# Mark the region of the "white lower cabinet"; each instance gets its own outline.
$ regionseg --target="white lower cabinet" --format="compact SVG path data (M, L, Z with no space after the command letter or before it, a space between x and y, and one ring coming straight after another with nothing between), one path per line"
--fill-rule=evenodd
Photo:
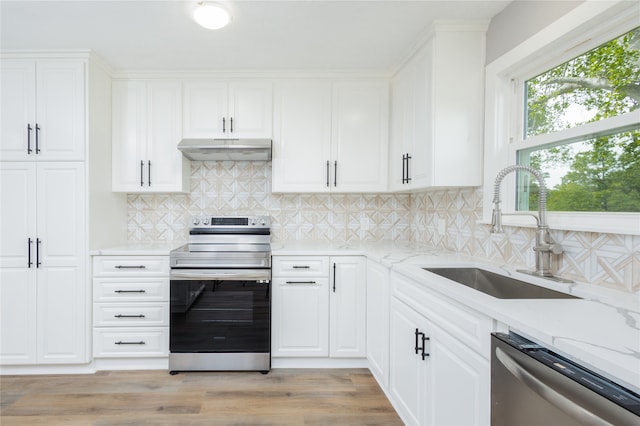
M273 262L272 339L272 357L305 357L364 358L366 353L365 310L365 258L360 256L274 256Z
M85 284L85 171L84 162L1 162L0 167L0 232L2 236L0 244L0 365L79 364L88 362L86 305L87 290Z
M169 256L96 256L93 260L94 277L93 282L93 346L95 358L116 358L167 357L169 350Z
M389 356L389 269L386 267L368 259L366 274L367 279L366 288L366 338L367 356L370 370L382 387L388 387L389 370L388 366Z
M486 355L474 349L475 341L469 346L465 340L459 340L466 335L453 333L452 329L461 325L456 314L464 317L469 314L463 306L453 306L457 311L450 317L440 316L443 298L432 305L429 300L435 296L427 293L425 300L410 290L419 290L420 284L391 272L392 297L390 307L390 346L388 395L405 424L413 425L488 425L490 420L490 361ZM484 329L484 336L489 342L492 321L486 317L480 319L480 324ZM481 315L474 312L470 315Z

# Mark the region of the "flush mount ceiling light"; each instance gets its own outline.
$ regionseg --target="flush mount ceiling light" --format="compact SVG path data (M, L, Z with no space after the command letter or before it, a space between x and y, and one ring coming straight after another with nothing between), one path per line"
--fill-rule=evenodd
M207 2L200 2L194 10L193 15L194 20L200 25L208 29L219 29L225 27L229 22L231 18L229 13L223 8L215 3Z

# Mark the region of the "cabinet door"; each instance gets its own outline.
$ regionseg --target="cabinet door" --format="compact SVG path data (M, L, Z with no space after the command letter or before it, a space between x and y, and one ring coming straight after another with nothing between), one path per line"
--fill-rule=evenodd
M366 266L364 257L356 256L331 257L330 302L330 357L366 357Z
M146 85L144 81L132 80L128 81L113 81L112 87L112 191L136 192L144 188L145 181L144 174L144 163L146 159Z
M429 358L430 365L426 405L426 424L433 425L488 425L490 421L490 362L437 326L431 324L428 331L430 337Z
M41 264L37 270L37 297L38 363L78 363L87 362L86 338L89 322L85 314L88 301L85 274L86 246L84 165L80 163L48 163L38 163L37 174L37 204L38 208L37 223L39 243L39 260Z
M390 312L390 365L389 388L396 410L406 425L424 425L422 412L425 402L428 358L424 361L416 348L416 342L421 345L420 339L416 340L416 328L421 332L425 332L427 328L427 323L426 319L401 302L392 297Z
M272 310L272 357L325 357L329 355L328 343L329 317L329 300L328 279L311 277L297 278L274 278L272 282L273 291Z
M390 189L396 191L407 189L404 180L406 176L406 165L404 157L410 149L408 140L413 130L413 125L411 121L414 117L409 113L410 87L410 72L408 68L404 68L393 78L391 88L391 124L389 158L389 175L388 180Z
M431 106L431 54L429 48L424 48L394 77L392 95L392 135L390 165L390 187L394 190L408 190L427 186L432 167L431 143L432 139ZM408 182L402 182L402 177L409 178ZM408 154L408 161L402 158Z
M85 92L84 63L77 61L41 61L37 63L36 82L36 90L37 98L36 109L38 147L40 151L37 155L38 160L75 161L84 160L85 133Z
M27 161L35 158L35 105L36 101L35 80L36 67L34 61L21 61L3 60L0 65L1 73L1 84L2 90L0 94L1 101L0 156L2 161ZM29 134L28 125L32 129Z
M330 174L328 168L330 160L331 134L331 84L327 82L304 82L276 83L274 98L274 139L272 169L272 192L325 192L330 190Z
M369 363L369 367L371 371L383 388L388 386L389 369L388 365L389 359L389 269L383 266L367 259L366 283L366 338L367 356Z
M144 175L145 188L149 191L156 192L187 191L189 163L177 148L177 146L181 139L181 87L179 82L173 81L149 81L147 85L147 106L146 121L147 142ZM183 172L187 172L185 177L183 180Z
M208 81L188 81L184 83L183 133L182 134L183 138L222 138L229 137L230 123L227 116L228 96L228 90L227 83L222 81Z
M388 115L389 91L387 82L345 82L333 84L333 109L332 165L331 188L341 192L382 192L387 190L388 141Z
M34 162L20 162L12 163L2 162L0 166L0 236L0 310L0 364L31 364L36 362L36 277L35 268L36 210L36 171ZM32 239L30 245L28 239Z
M432 47L428 42L425 47L414 59L411 64L412 82L411 88L412 98L411 108L413 128L413 137L408 151L412 157L409 161L409 176L411 180L407 186L413 188L421 188L434 184L432 179L434 166L436 161L433 155L433 133L432 88L433 84L432 77ZM459 167L452 167L458 170Z
M272 84L263 82L243 82L241 83L229 83L229 90L228 109L229 131L232 138L272 138L273 105Z

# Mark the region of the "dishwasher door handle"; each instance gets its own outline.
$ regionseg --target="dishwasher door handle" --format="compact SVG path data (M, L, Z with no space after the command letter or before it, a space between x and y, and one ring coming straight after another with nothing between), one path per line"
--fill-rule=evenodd
M513 376L530 389L544 399L564 412L586 425L612 425L610 423L575 402L568 397L557 391L537 377L529 370L515 359L500 348L501 347L495 347L495 355L497 359Z

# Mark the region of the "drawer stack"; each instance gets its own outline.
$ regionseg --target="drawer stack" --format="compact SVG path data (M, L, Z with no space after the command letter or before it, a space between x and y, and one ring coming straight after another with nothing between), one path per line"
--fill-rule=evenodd
M95 256L93 260L93 346L94 358L167 357L169 344L169 256Z

